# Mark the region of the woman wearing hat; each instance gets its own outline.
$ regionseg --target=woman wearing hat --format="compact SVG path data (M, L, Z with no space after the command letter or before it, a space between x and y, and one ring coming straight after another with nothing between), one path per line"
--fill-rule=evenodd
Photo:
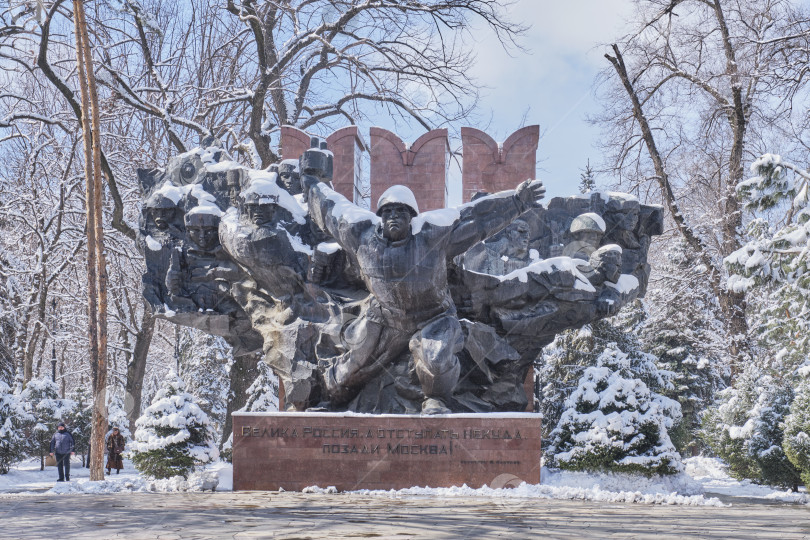
M114 427L110 435L108 436L106 445L108 457L106 467L108 476L111 472L111 468L115 468L118 475L123 467L122 454L125 447L125 440L117 427Z

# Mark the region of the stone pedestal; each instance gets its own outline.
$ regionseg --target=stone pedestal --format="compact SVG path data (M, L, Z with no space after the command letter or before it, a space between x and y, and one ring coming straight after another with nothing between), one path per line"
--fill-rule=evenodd
M359 415L332 413L233 413L233 490L301 490L308 486L334 486L341 491L364 489L400 489L414 486L445 487L466 485L470 487L514 487L523 481L534 484L540 482L541 430L541 415L524 413L478 414L461 414L430 416L408 415Z

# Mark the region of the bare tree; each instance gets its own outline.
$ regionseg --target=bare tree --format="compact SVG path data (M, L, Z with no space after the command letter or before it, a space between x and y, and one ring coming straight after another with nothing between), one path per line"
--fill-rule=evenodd
M440 0L424 1L360 0L227 1L225 11L204 1L194 0L183 9L152 2L126 1L122 3L131 16L135 35L147 69L133 77L116 66L117 51L111 49L105 59L112 89L134 109L159 119L176 149L183 148L183 132L216 135L265 166L278 159L277 144L273 146L272 137L284 123L306 129L355 123L380 110L414 120L426 128L466 116L476 104L477 86L467 75L474 58L470 53L470 24L475 18L489 25L505 45L510 45L523 28L504 18L509 2L490 0Z
M86 188L86 215L88 286L90 358L94 397L92 424L90 463L91 463L90 480L104 480L103 464L107 411L106 389L107 385L107 292L108 282L103 225L101 162L101 139L99 103L83 0L73 0L77 64L82 110L82 127Z
M135 171L138 166L162 167L172 155L196 145L201 136L216 135L238 160L258 167L277 160L280 125L288 123L307 130L330 130L384 113L428 128L469 115L476 103L478 86L468 76L475 38L470 32L473 20L486 24L510 47L523 28L506 20L509 2L493 0L345 0L225 1L99 0L84 3L93 70L97 78L101 136L94 139L104 180L102 210L110 275L109 379L125 382L133 422L159 373L170 357L174 339L168 325L157 322L139 299L142 261L133 244L140 200ZM12 349L17 363L35 374L45 360L45 345L58 343L60 371L71 387L90 375L86 365L87 349L75 336L84 336L92 314L85 307L89 284L81 269L87 255L81 210L85 203L80 182L83 163L79 134L87 107L82 105L74 35L74 2L54 1L2 4L0 13L0 160L20 162L13 177L19 193L37 191L45 226L23 223L31 211L14 195L0 201L0 242L8 237L8 254L0 248L0 286L10 282L8 296L0 295L15 331ZM54 227L42 230L60 211L68 225L57 242L53 240ZM56 315L47 307L49 297L58 296L59 331L52 337L49 323ZM64 206L60 209L56 173L65 177ZM232 370L233 378L251 370Z
M810 43L810 18L789 0L761 0L746 2L731 0L637 0L637 30L610 47L604 94L607 110L598 119L609 131L610 167L618 173L620 185L666 207L677 231L698 256L725 319L729 354L738 364L749 354L745 294L726 287L722 259L740 247L743 231L743 218L736 188L744 178L744 163L759 155L768 140L785 136L781 126L791 125L795 99L803 93L806 68L794 60Z

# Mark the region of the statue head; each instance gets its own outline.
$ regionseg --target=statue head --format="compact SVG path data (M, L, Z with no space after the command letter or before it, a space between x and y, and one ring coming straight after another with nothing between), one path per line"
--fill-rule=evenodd
M249 222L258 227L266 226L273 223L277 212L278 204L277 205L278 197L270 195L264 195L252 190L248 190L243 196L243 201L241 206L243 215Z
M396 185L389 188L383 193L378 202L376 214L382 219L383 236L387 239L393 241L404 240L410 233L410 225L412 218L418 214L418 205L414 195L410 189L401 185Z
M297 160L284 160L279 164L278 171L278 175L277 184L293 195L299 194L303 192L300 181L299 165Z
M235 205L238 199L238 195L241 189L242 173L240 169L232 169L227 171L226 176L226 185L228 193L228 198L232 205Z
M598 214L592 213L586 213L578 216L573 220L569 229L574 241L584 243L594 247L598 246L605 232L605 222Z
M639 216L638 207L621 213L617 216L621 219L617 219L617 228L624 231L634 231L637 227Z
M622 259L622 251L621 247L615 244L608 244L593 252L590 257L589 262L593 269L608 282L616 283L621 275Z
M638 225L640 206L638 200L629 196L615 195L611 195L609 202L608 200L606 217L608 217L608 222L616 231L611 231L611 235L615 232L634 231Z
M504 240L504 255L511 258L524 259L528 257L530 228L527 222L521 219L517 219L498 235Z
M219 216L210 213L196 212L191 211L184 218L188 239L202 251L211 251L219 245L219 238L218 231L220 219Z
M163 231L168 229L170 223L176 218L178 209L176 203L171 199L159 191L150 196L146 203L145 208L147 214L151 219L157 229Z

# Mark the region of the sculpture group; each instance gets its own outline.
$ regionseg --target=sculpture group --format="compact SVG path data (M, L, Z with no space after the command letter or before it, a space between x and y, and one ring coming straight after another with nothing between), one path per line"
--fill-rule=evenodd
M214 140L172 159L166 170L138 170L144 200L138 243L145 257L144 294L157 316L224 337L238 355L261 351L283 385L287 410L345 410L376 413L424 413L524 411L529 400L523 384L541 350L562 330L579 327L612 314L644 292L650 272L646 260L651 236L662 234L662 208L641 204L632 195L600 193L541 202L545 192L541 182L516 180L515 190L481 195L458 207L420 213L415 197L406 186L394 186L380 196L375 213L354 204L331 189L332 155L317 139L298 161L286 160L265 170L248 169L230 160Z

